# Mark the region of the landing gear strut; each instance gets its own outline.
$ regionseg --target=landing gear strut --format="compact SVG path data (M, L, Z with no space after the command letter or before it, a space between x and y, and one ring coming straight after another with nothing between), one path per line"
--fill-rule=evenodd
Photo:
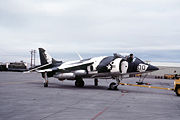
M136 82L138 86L139 85L148 84L150 83L145 83L143 82L144 80L147 76L147 73L144 77L140 76L140 78L138 82Z
M47 73L43 73L42 75L44 79L44 87L48 87L48 78Z
M75 86L78 87L84 87L84 82L82 78L77 78L75 82Z

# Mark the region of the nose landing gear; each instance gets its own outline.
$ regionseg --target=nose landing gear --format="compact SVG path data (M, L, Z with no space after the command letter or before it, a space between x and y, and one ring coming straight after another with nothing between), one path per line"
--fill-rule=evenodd
M113 83L110 83L109 88L109 90L117 90L117 86L115 82L111 82Z
M117 88L120 83L120 78L118 77L114 78L116 79L116 83L114 82L110 83L109 88L109 90L117 90ZM122 76L121 79L122 81Z

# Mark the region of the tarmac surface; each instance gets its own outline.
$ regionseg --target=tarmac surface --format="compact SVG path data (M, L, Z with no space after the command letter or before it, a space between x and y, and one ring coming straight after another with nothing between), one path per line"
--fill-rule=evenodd
M129 86L119 86L118 89L120 90L107 90L110 82L114 80L99 80L99 86L95 87L94 84L93 79L85 79L85 88L76 88L74 85L74 81L66 81L62 82L57 80L53 78L49 79L49 87L44 89L43 84L43 80L40 74L34 73L27 74L12 72L0 72L0 120L146 120L180 120L180 97L177 97L173 91L154 89L148 88L144 88ZM152 86L168 87L173 88L173 80L157 79L153 79L147 78L146 81L152 84ZM124 79L123 82L128 83L135 83L139 78L130 78L128 79Z

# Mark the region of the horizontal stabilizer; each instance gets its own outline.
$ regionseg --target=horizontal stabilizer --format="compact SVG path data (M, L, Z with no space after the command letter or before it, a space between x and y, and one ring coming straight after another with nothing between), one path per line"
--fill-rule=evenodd
M37 70L37 72L42 73L46 72L50 72L58 70L58 68L56 67L52 67L54 68L50 68L41 70Z
M46 64L38 67L30 70L28 71L22 72L25 73L29 73L37 70L41 68L45 67L49 65L51 65L51 63L47 64Z

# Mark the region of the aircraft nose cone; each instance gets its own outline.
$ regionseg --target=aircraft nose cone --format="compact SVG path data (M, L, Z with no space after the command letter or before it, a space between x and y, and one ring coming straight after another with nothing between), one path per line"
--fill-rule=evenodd
M159 70L159 68L155 66L151 65L148 65L147 71L154 71Z

